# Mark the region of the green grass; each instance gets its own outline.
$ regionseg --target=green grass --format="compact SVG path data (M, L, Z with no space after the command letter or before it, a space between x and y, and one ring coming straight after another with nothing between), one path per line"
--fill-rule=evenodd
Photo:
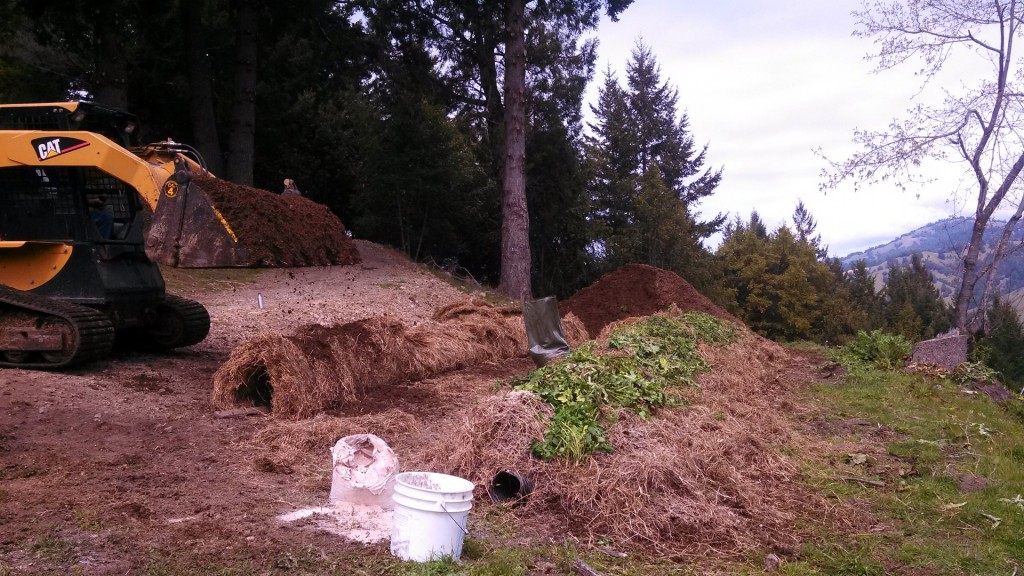
M56 532L51 532L39 538L30 546L29 551L37 558L59 565L68 565L72 563L76 560L73 543L57 534Z
M818 403L829 413L842 418L863 418L897 432L897 437L884 445L890 469L857 472L886 483L884 487L836 482L839 470L820 470L810 473L811 480L822 492L834 494L838 499L867 502L880 529L877 533L859 534L851 539L825 534L823 543L809 547L800 561L788 564L783 574L880 574L898 572L933 574L1009 574L1024 567L1024 505L1017 506L1016 496L1024 493L1024 426L1017 407L1001 407L980 394L969 394L951 379L913 375L881 369L844 358L849 371L844 384L817 386L807 401ZM988 485L977 491L961 492L956 474L972 474L986 478ZM902 478L891 474L894 467L917 471Z

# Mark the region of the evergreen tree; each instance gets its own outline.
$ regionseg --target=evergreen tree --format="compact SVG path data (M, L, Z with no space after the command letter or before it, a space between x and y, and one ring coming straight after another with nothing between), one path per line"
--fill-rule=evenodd
M722 227L725 217L720 215L706 221L697 220L696 207L700 200L712 194L721 180L721 172L705 168L706 148L698 149L689 130L688 116L678 112L678 91L661 78L660 68L648 47L638 41L628 65L625 88L610 70L605 73L597 104L593 109L596 121L590 125L592 135L588 141L588 154L594 167L592 187L594 201L593 218L597 223L604 269L613 269L630 262L648 263L672 270L691 281L700 291L714 289L715 263L701 242ZM666 238L672 238L672 250L666 250Z
M853 329L869 331L883 327L884 323L882 308L883 300L875 288L875 279L868 269L865 259L858 260L844 277L847 291L854 316Z
M989 335L977 343L976 347L986 365L1000 373L1000 379L1008 387L1018 392L1024 384L1024 327L1018 314L1010 302L996 295L991 306L987 311L989 326Z
M589 245L593 236L593 224L587 219L589 200L587 182L589 176L582 151L582 104L587 83L592 76L596 45L594 40L582 40L581 31L550 20L545 25L533 27L527 37L529 59L527 75L526 109L527 113L526 169L533 279L532 284L535 295L555 295L561 298L568 297L594 280L598 273Z
M374 102L379 120L361 136L365 161L360 174L364 184L354 193L353 206L357 212L352 227L365 238L397 247L415 260L430 259L466 268L476 275L485 263L479 260L478 246L484 244L495 245L496 206L487 203L492 191L484 172L476 164L472 149L465 136L451 122L444 109L412 92L397 91L392 98Z
M757 211L753 210L750 216L750 221L748 227L751 231L754 234L759 238L764 239L768 239L768 230L766 225L759 215Z
M891 264L883 291L885 320L888 328L912 341L931 338L949 329L951 325L950 311L933 283L933 279L920 254L916 253L912 255L910 264Z
M727 227L725 237L716 254L724 272L724 282L730 298L727 307L753 329L768 337L787 340L810 339L831 343L839 342L852 332L856 316L850 304L849 294L843 282L842 268L836 260L819 262L815 248L810 242L801 239L784 225L770 234L764 234L764 225L755 211L749 222L736 221Z
M814 337L826 344L842 344L862 326L863 317L853 304L850 291L841 261L836 257L824 262L831 274L816 274L812 276L816 289L821 297L821 312L813 328ZM806 243L814 248L814 244ZM821 252L816 251L820 258Z
M613 19L633 0L557 0L546 2L429 0L413 3L396 0L356 0L371 29L397 57L422 50L437 63L436 90L449 101L460 124L474 130L470 138L482 148L477 155L494 181L500 182L501 220L501 245L494 258L501 272L500 290L517 298L531 291L531 262L556 263L550 248L539 258L531 258L534 242L553 233L565 238L579 235L577 230L567 233L581 222L579 210L560 224L551 213L542 218L550 228L538 234L530 231L530 217L538 212L528 198L570 199L577 191L549 189L540 193L529 189L530 183L569 184L576 179L540 178L529 170L552 163L531 160L531 142L563 159L580 159L580 155L565 153L576 146L577 128L582 91L591 74L594 55L593 42L582 42L582 34L596 27L603 11ZM549 101L557 107L565 129L550 131L541 102ZM560 146L551 145L557 136L566 139ZM546 134L536 138L534 132L539 125ZM577 173L578 164L568 171ZM568 205L576 206L576 197Z
M792 215L794 231L798 240L810 244L815 250L819 259L823 261L827 260L828 256L828 247L822 243L820 234L816 234L817 223L804 204L800 199Z

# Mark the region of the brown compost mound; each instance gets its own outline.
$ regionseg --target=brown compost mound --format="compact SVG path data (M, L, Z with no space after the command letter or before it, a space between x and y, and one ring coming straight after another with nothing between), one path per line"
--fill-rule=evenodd
M572 313L582 321L589 333L596 336L610 323L630 317L647 316L666 309L674 303L682 312L695 311L704 312L732 322L739 322L736 318L695 290L688 282L672 272L648 265L630 264L604 275L594 283L578 292L568 299L560 303L559 309L562 314Z
M353 241L346 235L344 225L327 207L301 196L293 195L286 196L208 176L195 176L193 180L207 195L223 216L248 254L247 265L279 267L356 264L361 260Z
M393 317L375 317L344 324L328 326L312 324L299 327L293 335L263 334L249 339L233 350L229 358L214 374L213 405L223 408L246 404L270 406L275 417L304 418L338 409L357 400L361 389L394 385L406 381L415 381L480 364L527 355L528 343L521 312L515 308L495 306L478 300L453 304L437 310L431 320L412 327ZM580 343L589 337L581 322L571 314L561 320L570 344Z
M473 480L479 486L487 486L496 469L513 469L533 480L534 491L515 514L524 520L549 526L553 518L564 522L557 528L593 545L610 538L620 550L638 549L664 558L739 557L758 549L797 550L803 540L813 537L813 528L800 525L810 516L817 523L835 522L824 503L804 486L795 454L808 442L798 431L788 412L795 409L785 400L796 382L785 377L792 360L783 348L740 327L740 340L725 346L700 345L699 350L713 368L697 377L700 386L688 406L659 410L648 420L621 411L608 436L615 452L595 454L580 464L535 459L529 451L532 440L541 440L551 408L531 394L521 392L485 397L456 416L446 432L412 458L420 466Z

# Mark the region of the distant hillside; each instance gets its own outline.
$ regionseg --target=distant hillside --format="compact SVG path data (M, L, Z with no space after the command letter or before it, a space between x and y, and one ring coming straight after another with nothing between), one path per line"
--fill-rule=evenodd
M876 279L876 288L881 288L891 264L909 264L911 256L919 252L932 273L935 283L944 298L951 300L959 283L960 263L959 257L968 242L974 219L962 218L948 218L922 227L902 235L888 243L842 257L844 268L848 269L863 258ZM1024 249L1017 249L1006 257L999 269L997 282L1001 292L1015 302L1019 311L1024 312ZM986 232L981 264L987 262L1005 222L994 222ZM1024 231L1018 226L1013 239L1019 246L1024 236Z

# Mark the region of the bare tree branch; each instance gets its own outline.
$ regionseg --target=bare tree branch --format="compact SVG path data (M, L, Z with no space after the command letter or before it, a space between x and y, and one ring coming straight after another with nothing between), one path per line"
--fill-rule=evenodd
M930 177L931 160L958 159L975 184L974 226L964 251L961 284L955 302L955 324L962 329L969 328L969 312L976 283L984 280L987 298L1000 260L1008 253L1006 247L1022 213L1020 173L1024 166L1024 89L1018 85L1024 78L1024 64L1014 51L1024 18L1024 7L1016 0L875 0L853 14L858 21L855 36L874 39L877 51L869 56L879 72L908 64L921 66L916 72L922 79L922 89L944 69L951 55L974 56L991 67L990 74L958 95L947 92L943 105L931 107L918 104L908 109L903 120L893 121L885 131L854 131L854 142L861 146L861 151L842 161L830 160L819 150L828 165L822 172L822 190L832 190L847 179L859 184L889 183L901 188ZM991 263L979 262L985 231L997 213L1015 202L1017 209L1005 224Z

